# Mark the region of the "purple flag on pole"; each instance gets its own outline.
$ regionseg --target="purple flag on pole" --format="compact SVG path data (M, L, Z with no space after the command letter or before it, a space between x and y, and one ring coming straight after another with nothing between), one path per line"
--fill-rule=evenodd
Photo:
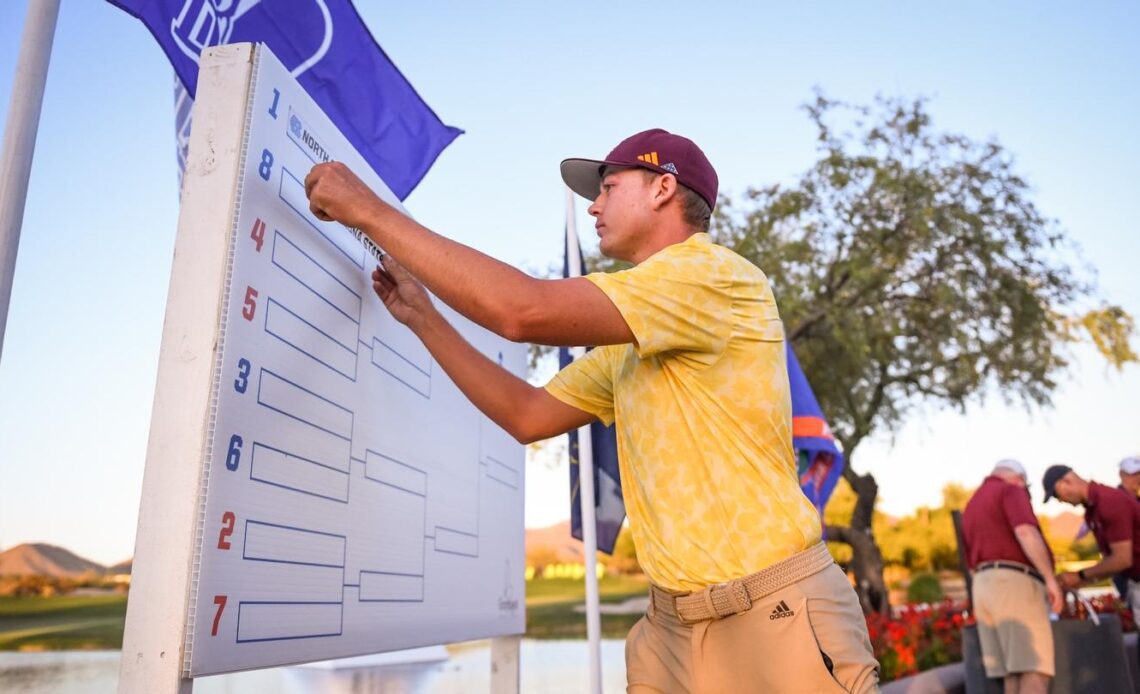
M622 491L617 451L616 432L613 426L608 426L596 420L590 426L593 457L596 533L597 549L608 554L612 554L626 514ZM583 539L583 526L580 493L578 455L579 448L578 431L573 430L568 433L569 440L571 507L571 535L579 540ZM576 233L567 223L563 273L564 277L578 276L584 265L581 250ZM568 348L559 348L559 366L563 369L573 361ZM572 254L577 254L577 264L572 264Z
M206 47L230 43L255 42L265 43L396 195L402 200L413 190L442 151L463 131L443 124L378 45L349 0L111 0L107 1L141 20L161 46L191 99L196 95L199 56Z

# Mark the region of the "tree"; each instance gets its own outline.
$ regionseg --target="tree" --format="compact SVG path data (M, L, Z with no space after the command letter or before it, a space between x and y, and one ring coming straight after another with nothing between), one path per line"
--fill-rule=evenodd
M819 160L793 184L750 189L740 205L722 197L713 221L713 237L759 265L771 279L790 340L848 460L843 476L858 496L849 525L828 527L828 539L850 544L859 595L866 611L886 611L887 594L882 575L883 559L871 524L878 487L871 473L857 473L858 445L874 431L898 429L921 403L962 408L994 391L1007 400L1045 407L1066 365L1071 342L1089 338L1115 367L1137 359L1129 342L1134 329L1131 316L1097 298L1094 286L1073 270L1078 260L1061 227L1037 210L1029 185L1016 173L1012 156L996 141L976 142L963 135L934 131L926 100L877 99L871 107L843 104L819 94L805 108L818 133Z
M616 540L612 555L607 556L599 552L599 562L604 563L610 573L625 574L641 574L642 570L637 558L636 551L630 528L627 524L620 531Z
M954 482L943 487L941 505L935 508L919 507L911 515L897 519L888 524L874 524L873 530L886 564L901 564L909 569L927 571L954 570L959 568L957 540L952 518L952 511L962 510L974 491Z

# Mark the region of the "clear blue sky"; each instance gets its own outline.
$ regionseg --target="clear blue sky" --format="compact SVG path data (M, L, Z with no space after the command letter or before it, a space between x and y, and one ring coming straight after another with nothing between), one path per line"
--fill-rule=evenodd
M563 193L556 165L564 156L601 156L621 138L643 128L662 126L695 138L718 168L724 193L791 178L814 161L812 130L799 107L818 85L835 97L867 102L876 94L931 97L936 126L982 139L995 136L1014 153L1041 209L1068 228L1107 296L1140 316L1139 176L1140 142L1134 127L1140 107L1140 7L1134 3L953 3L644 3L360 3L362 14L380 43L445 121L467 130L442 156L406 205L426 225L521 267L542 269L560 263ZM171 70L144 25L104 2L64 0L53 51L0 372L0 548L34 540L61 544L100 562L113 562L131 555L177 212ZM1140 368L1111 373L1084 348L1047 413L1002 404L999 393L965 413L935 411L860 448L857 468L876 472L884 510L896 514L936 500L948 480L973 485L1000 456L1019 456L1035 476L1058 460L1109 483L1121 455L1140 450ZM550 524L568 515L565 465L540 461L528 469L528 525ZM0 2L0 100L9 97L27 0ZM583 206L579 206L580 233L591 237Z

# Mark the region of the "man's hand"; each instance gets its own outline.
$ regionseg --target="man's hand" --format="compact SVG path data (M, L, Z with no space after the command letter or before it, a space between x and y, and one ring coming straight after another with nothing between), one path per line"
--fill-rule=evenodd
M1079 576L1076 572L1066 571L1057 576L1057 579L1061 586L1070 591L1075 590L1080 586L1082 582Z
M1053 613L1058 614L1061 612L1064 606L1064 596L1063 591L1057 580L1052 576L1045 576L1045 585L1047 593L1047 597L1050 608Z
M345 165L339 162L328 162L315 165L306 177L304 183L311 210L315 216L324 221L336 221L348 226L358 228L375 213L369 211L388 206Z
M435 311L430 298L422 284L391 256L386 256L383 262L384 268L377 267L372 274L374 290L395 319L415 330L416 323Z

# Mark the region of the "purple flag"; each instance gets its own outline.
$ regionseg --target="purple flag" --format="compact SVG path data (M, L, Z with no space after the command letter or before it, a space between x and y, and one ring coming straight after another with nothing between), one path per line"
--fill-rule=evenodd
M196 95L199 56L205 48L228 43L255 42L265 43L396 195L402 200L413 190L442 151L463 131L443 124L378 45L349 0L111 0L107 1L142 20L163 49L191 99Z

